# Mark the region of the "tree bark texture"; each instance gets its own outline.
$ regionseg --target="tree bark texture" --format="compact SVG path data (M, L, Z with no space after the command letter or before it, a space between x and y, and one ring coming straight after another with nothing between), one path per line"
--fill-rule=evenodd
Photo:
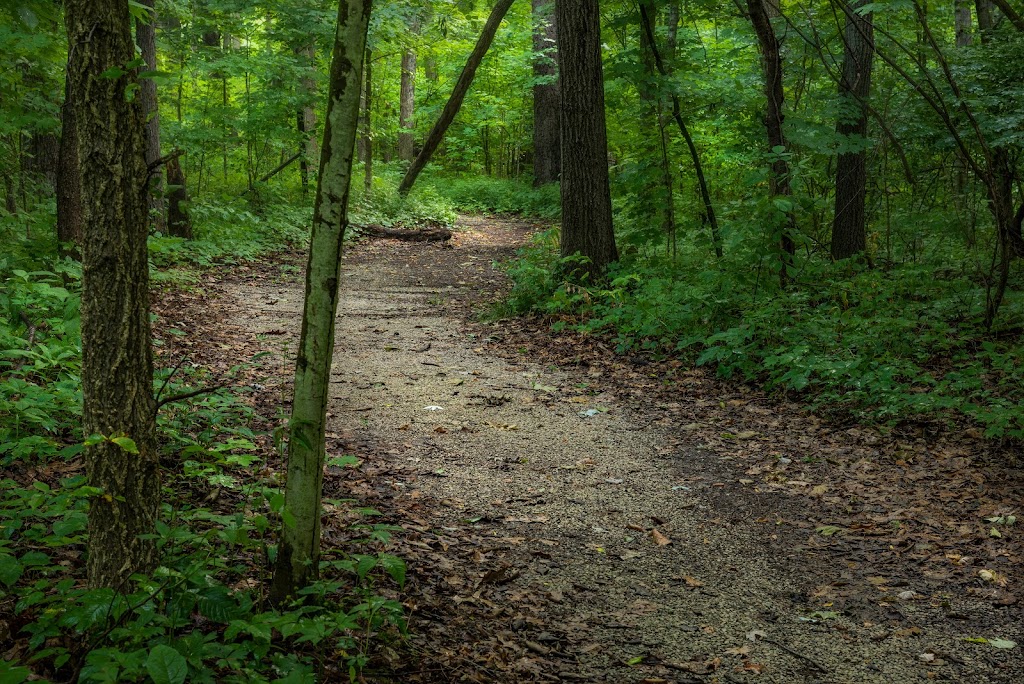
M26 136L25 154L23 158L23 170L27 172L37 174L44 179L51 189L55 189L59 170L59 152L60 142L56 134L51 132L36 132L30 136Z
M973 41L971 0L955 0L954 5L955 42L957 47L965 47L971 45Z
M561 194L562 208L561 257L581 255L589 261L573 270L588 276L591 283L603 277L608 265L618 259L613 227L608 168L607 134L605 116L599 8L597 0L559 0L556 5L561 92L561 111L562 171Z
M161 157L160 126L157 87L155 80L150 77L140 81L139 97L145 119L146 163L150 165ZM148 71L157 71L156 33L157 16L155 10L155 0L140 0L142 4L151 9L145 21L140 19L136 21L136 39ZM149 198L149 211L154 230L162 233L166 232L163 168L155 168L152 173Z
M500 24L514 0L498 0L490 14L471 54L439 118L425 140L423 147L410 166L399 186L399 195L407 195L412 188L418 176L429 161L443 139L448 128L455 118L471 85L477 70L491 43Z
M155 434L155 409L148 297L147 206L144 119L139 101L126 101L125 92L136 76L130 72L114 79L101 76L136 59L128 4L120 0L69 0L65 3L69 48L68 78L77 120L79 158L82 175L83 244L82 345L83 426L86 435L126 436L135 442L137 455L107 439L86 448L85 457L89 484L103 492L90 500L87 570L90 586L125 590L132 573L151 571L157 560L155 539L141 537L154 534L161 492Z
M866 139L868 131L868 110L867 102L870 92L874 46L872 13L860 14L857 10L867 4L868 0L856 0L845 14L843 66L839 84L840 107L836 130L840 137L860 145ZM866 251L866 150L839 154L836 170L835 205L830 255L836 260L846 259Z
M778 14L777 5L772 4L772 0L747 0L748 12L757 37L762 57L762 65L765 77L766 111L765 122L769 147L774 156L771 166L770 191L773 196L791 197L790 174L788 164L783 154L787 146L783 125L784 121L783 104L784 100L783 79L783 63L780 42L771 24L770 14ZM784 286L788 281L788 271L795 253L795 244L792 237L795 227L795 221L792 211L788 211L779 230L780 264L780 281Z
M538 186L557 181L560 175L561 151L560 140L560 103L557 43L557 20L555 14L555 0L532 0L533 27L533 75L535 82L533 89L533 110L534 118L533 137L534 159L534 185Z
M187 207L188 197L186 179L177 157L169 160L166 165L168 188L168 234L173 237L179 237L189 240L193 239L193 229L191 219Z
M358 126L361 78L371 0L340 0L330 76L329 95L313 220L300 341L297 356L292 413L289 430L285 510L294 524L283 525L271 591L272 600L280 604L317 577L320 548L321 494L325 452L326 415L335 338L335 319L337 310L343 240L348 221L347 211L354 149Z
M401 64L398 151L399 159L408 162L414 161L415 153L415 144L414 137L415 83L417 59L417 53L411 48L403 52ZM419 32L419 20L414 20L410 26L410 34L414 36Z
M62 245L73 243L80 247L82 239L82 206L77 127L77 119L71 91L70 71L66 71L65 98L61 108L62 128L59 155L60 160L56 185L56 225L58 242Z

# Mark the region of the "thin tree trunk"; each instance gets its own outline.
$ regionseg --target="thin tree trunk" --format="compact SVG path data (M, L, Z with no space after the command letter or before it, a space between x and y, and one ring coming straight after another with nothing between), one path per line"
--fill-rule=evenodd
M167 162L166 167L168 186L168 232L170 236L183 238L189 240L193 239L193 231L191 219L187 209L188 198L186 180L178 159L174 157Z
M694 141L682 117L679 97L673 93L671 97L672 101L672 115L687 145L695 171L698 185L704 205L704 218L710 228L713 246L717 257L722 258L723 250L720 230L717 217L707 184L699 154ZM668 74L666 68L655 43L653 31L645 6L641 4L640 9L642 22L657 70L665 78Z
M57 237L63 251L65 245L72 243L80 247L82 240L82 205L76 113L71 92L70 71L66 71L65 88L65 98L61 108L62 129L59 154L60 162L56 185L56 221Z
M870 0L857 0L845 14L843 67L839 84L840 107L836 130L841 138L864 144L868 131L867 102L870 92L874 47L872 14L860 14L857 10ZM832 233L831 254L834 260L849 258L866 251L866 150L840 154L837 162L835 196L835 210Z
M787 148L783 125L784 120L783 107L784 96L782 55L779 41L769 19L769 12L778 14L777 6L765 6L770 0L747 0L748 11L758 40L762 56L762 65L765 76L765 89L767 105L765 120L769 148L773 151L774 158L771 165L770 192L774 197L788 197L792 195L788 163L783 155ZM795 229L795 218L791 209L784 211L785 216L778 230L780 253L780 282L784 287L788 282L788 272L792 264L795 247L793 236Z
M302 146L302 155L300 159L300 175L303 195L307 195L309 180L309 164L317 162L319 150L316 133L317 121L313 100L316 95L316 82L313 74L316 70L315 49L315 44L309 44L296 52L308 61L306 68L308 75L303 76L299 82L304 103L297 112L297 128L303 141Z
M283 525L271 591L271 600L281 604L318 576L322 483L325 455L326 415L335 338L335 322L338 300L343 240L348 221L347 212L354 147L358 127L361 73L371 6L370 0L340 0L330 79L330 90L307 269L303 318L296 367L293 404L288 445L288 470L285 493L285 517L294 523Z
M560 59L562 170L561 194L562 206L561 254L564 258L582 255L588 263L569 266L570 274L586 276L591 283L601 279L610 263L618 259L613 224L609 182L599 10L597 0L558 0L556 7L558 30L558 50Z
M145 133L146 147L146 164L152 164L161 157L160 125L157 88L156 81L152 78L141 79L139 97L146 123ZM155 10L155 0L141 0L141 3L151 9L146 20L138 19L136 23L136 38L148 71L157 71L156 27L157 17ZM156 231L162 233L166 232L163 169L159 167L153 170L148 201L150 218Z
M145 142L143 137L144 121L139 102L125 99L125 89L134 79L130 73L111 79L102 76L136 59L128 4L120 0L65 0L66 19L70 49L68 73L72 103L76 111L82 181L83 234L82 339L83 428L86 435L100 434L105 438L86 447L85 455L88 483L102 493L89 499L87 568L89 585L127 591L131 574L150 571L157 563L156 524L162 495L155 435L156 408L153 393L152 352L150 341Z
M399 186L399 194L403 196L408 194L420 173L429 161L444 137L445 133L457 114L471 85L477 69L486 53L500 24L514 0L498 0L488 18L473 50L437 122L428 135L420 152L410 166Z
M372 49L366 48L364 67L364 82L365 86L362 98L364 103L363 116L364 177L364 188L367 194L372 193L373 177L373 146L372 123Z
M18 208L15 184L13 176L9 173L5 173L4 176L5 198L5 210L12 215L18 213Z
M415 154L415 145L414 136L415 82L417 59L417 53L410 48L403 53L401 63L400 96L400 112L398 142L398 155L400 160L409 162L413 161ZM410 26L410 33L414 36L418 35L419 29L419 20L414 20Z
M535 84L533 88L533 109L534 119L533 138L534 160L534 185L538 186L557 181L560 174L561 151L560 142L560 100L558 76L557 21L554 10L555 0L533 0L532 7L533 24L533 73Z

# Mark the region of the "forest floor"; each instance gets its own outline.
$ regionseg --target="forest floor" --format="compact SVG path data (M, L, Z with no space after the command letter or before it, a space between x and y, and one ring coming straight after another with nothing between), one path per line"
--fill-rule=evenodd
M409 562L409 581L401 597L409 611L411 638L396 649L383 649L365 675L370 682L755 682L791 683L1024 682L1024 642L1024 617L1019 597L1023 536L1012 522L1024 498L1020 454L998 449L973 436L914 424L883 430L824 420L792 404L676 362L614 355L600 337L550 333L550 322L526 319L479 323L478 312L505 292L509 284L491 262L511 257L537 227L512 219L464 217L448 246L373 239L347 251L338 323L328 453L361 458L356 468L328 468L324 496L355 499L402 528L389 549ZM233 365L247 352L266 351L257 401L271 417L287 400L303 299L301 256L214 272L196 293L165 296L156 307L163 321L202 321L189 337L199 361L215 368ZM343 545L351 536L345 511L329 505L323 530L326 549Z

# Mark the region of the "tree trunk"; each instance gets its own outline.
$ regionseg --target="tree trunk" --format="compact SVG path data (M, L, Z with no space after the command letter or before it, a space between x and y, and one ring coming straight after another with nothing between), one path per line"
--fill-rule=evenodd
M317 577L319 559L322 480L324 467L326 414L335 337L335 321L338 299L343 240L348 221L347 212L354 147L358 125L361 75L371 0L340 0L330 79L330 88L307 268L304 310L296 367L293 404L288 445L288 470L285 494L285 517L291 522L282 528L271 592L272 601L280 604Z
M373 177L373 147L372 124L372 50L367 47L365 56L364 69L364 80L365 88L362 96L363 102L363 130L364 164L364 189L367 194L372 193Z
M58 137L53 133L41 133L37 132L27 137L25 148L26 154L23 160L23 170L41 176L52 189L56 188L59 165L59 151L60 145Z
M846 13L842 74L839 83L840 107L836 130L841 139L863 144L867 136L868 128L867 100L869 96L874 48L873 29L873 17L871 13L862 15L856 11L870 0L857 0ZM831 254L834 260L849 258L866 251L866 150L840 154L837 163L835 197L835 212L832 231Z
M415 154L414 132L415 86L417 55L413 49L408 49L402 54L401 67L400 94L400 111L398 141L398 155L400 160L409 162L413 161ZM419 31L419 20L414 20L410 26L410 33L415 37Z
M401 196L407 195L413 186L419 174L429 161L444 137L445 133L457 114L472 83L475 73L487 51L501 22L514 0L498 0L488 18L472 52L437 122L430 132L419 154L412 163L400 184L398 191Z
M5 200L5 209L7 213L12 215L17 213L18 209L15 185L13 176L9 173L5 173L4 176Z
M297 112L297 128L303 141L302 146L302 155L300 159L300 175L303 195L307 195L309 180L309 163L316 162L319 152L316 131L317 123L316 114L313 101L316 96L316 82L313 74L316 70L315 51L315 44L309 44L296 52L308 61L306 70L308 75L303 76L300 80L301 93L305 103Z
M155 535L161 495L156 439L149 309L149 290L144 120L139 102L125 99L126 88L135 80L132 74L111 78L102 76L136 59L128 4L120 0L66 0L65 5L70 54L68 68L72 106L76 109L79 157L82 173L83 245L82 336L83 429L86 435L100 434L106 438L86 447L85 458L89 484L103 492L89 500L87 573L90 586L129 590L130 575L151 570L158 560Z
M787 146L783 125L784 121L783 106L784 101L782 56L779 41L770 22L769 13L777 14L778 10L775 5L766 5L773 0L747 0L748 11L757 37L762 57L762 65L765 77L765 90L767 104L765 122L769 147L774 157L771 165L770 192L774 197L788 197L792 194L788 164L784 156ZM777 232L780 250L780 282L784 287L788 281L788 271L792 264L795 247L792 235L795 229L795 217L790 209L784 212L785 216Z
M554 8L555 0L533 0L532 7L534 28L533 33L533 109L534 119L533 138L534 160L534 185L538 186L557 181L560 174L561 153L560 140L560 100L558 76L557 25Z
M188 198L186 180L178 159L173 157L166 163L166 169L168 185L168 234L173 237L179 237L189 240L193 239L193 229L191 219L187 207Z
M965 47L971 45L973 40L971 4L971 0L955 0L954 7L955 42L957 47Z
M562 171L561 194L562 208L561 257L584 256L588 262L569 268L593 283L603 277L609 264L618 258L613 227L608 168L607 136L605 118L599 9L597 0L558 0L556 5L561 94L561 111Z
M141 79L139 97L146 123L145 133L146 145L146 163L151 164L161 157L161 151L158 98L156 81L151 78ZM155 0L141 0L141 3L152 10L145 21L140 19L136 21L136 39L148 71L157 71L156 37L155 32L157 17L155 10ZM156 168L152 174L149 198L149 211L154 230L161 233L166 233L163 168Z
M65 98L61 108L62 129L59 154L60 160L56 185L56 221L57 237L62 253L65 245L72 243L80 247L82 242L82 219L81 176L80 172L76 112L71 91L70 71L66 71Z
M723 258L723 249L720 230L717 217L703 170L703 166L694 141L682 117L680 99L674 92L671 96L672 104L672 115L687 145L695 171L696 176L704 207L703 219L708 225L710 229L713 247L718 258ZM650 47L655 66L662 77L666 77L668 73L655 42L653 30L645 5L641 4L640 9L642 28L647 36L647 43Z

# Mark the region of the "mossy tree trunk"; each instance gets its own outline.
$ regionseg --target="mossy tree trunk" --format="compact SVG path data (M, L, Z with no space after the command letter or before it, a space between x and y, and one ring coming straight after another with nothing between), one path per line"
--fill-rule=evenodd
M147 166L145 162L144 119L138 98L128 101L125 90L136 80L133 72L110 77L135 59L128 4L120 0L68 0L65 4L69 46L68 81L77 118L78 150L81 170L83 246L82 343L83 426L86 435L101 434L109 438L86 448L86 464L89 483L103 492L90 500L87 568L89 585L126 590L131 574L151 570L158 559L154 536L161 492L156 444L148 293L147 216ZM119 444L109 440L118 437L131 438L136 448L121 439Z
M358 125L361 76L371 0L340 0L330 79L328 107L325 125L307 271L303 318L296 367L293 403L289 437L285 509L289 524L283 525L271 592L271 599L280 604L317 577L319 557L322 480L325 456L325 427L334 341L343 240L348 221L347 213L354 148Z

